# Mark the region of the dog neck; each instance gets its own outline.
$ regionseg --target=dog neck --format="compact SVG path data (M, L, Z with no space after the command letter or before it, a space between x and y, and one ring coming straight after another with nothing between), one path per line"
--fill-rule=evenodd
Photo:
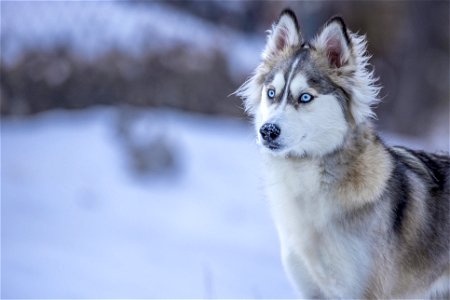
M301 157L292 157L288 156L282 159L288 164L294 166L301 172L305 170L302 166L314 165L319 179L321 189L328 190L339 199L342 204L349 208L355 208L374 201L378 199L385 187L392 169L391 159L384 145L372 128L371 124L367 123L363 123L349 129L341 146L332 152L320 157L305 156Z
M391 159L384 145L378 136L374 131L370 123L364 123L356 126L349 130L344 140L342 147L321 158L321 165L323 172L322 180L325 185L328 185L336 191L338 197L345 206L360 206L377 200L384 190L391 172L392 172L392 164Z

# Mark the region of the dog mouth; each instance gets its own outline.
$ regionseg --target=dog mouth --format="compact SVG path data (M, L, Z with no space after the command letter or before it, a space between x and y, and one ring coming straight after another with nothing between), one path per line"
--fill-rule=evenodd
M282 147L279 143L273 142L265 142L263 143L264 147L265 147L271 150L272 151L276 151L281 149Z

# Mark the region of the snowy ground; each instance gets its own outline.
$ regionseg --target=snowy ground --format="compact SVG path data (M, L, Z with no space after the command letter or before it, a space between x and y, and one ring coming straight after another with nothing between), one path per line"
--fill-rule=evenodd
M168 137L176 146L181 164L176 173L138 181L128 170L123 148L118 141L116 130L117 111L109 108L98 108L82 112L50 112L28 119L3 119L1 123L2 153L1 167L2 241L2 298L260 298L288 298L294 296L280 265L276 234L261 192L257 152L250 127L240 122L224 120L161 111L148 115L160 129L169 132Z
M136 134L142 137L155 131L166 132L165 137L176 151L177 168L171 173L138 179L130 170L126 153L117 133L118 110L113 108L97 108L79 112L49 112L27 119L4 118L1 122L1 152L2 298L283 298L295 297L283 273L279 258L278 243L267 205L262 194L258 153L250 126L240 121L184 114L171 111L144 111L139 117L149 121L151 129L139 125ZM436 151L440 145L418 141L404 140L398 143ZM399 141L398 137L386 135L389 140Z
M250 126L237 121L203 117L165 111L145 112L151 121L152 130L168 132L165 137L175 149L176 167L173 173L138 178L129 169L129 158L117 131L118 110L111 108L97 108L79 112L50 112L27 119L2 118L1 123L1 298L291 298L295 296L284 275L280 263L277 237L262 193L257 150ZM251 38L203 21L175 9L156 2L145 8L109 1L1 1L2 57L6 63L14 63L26 49L47 49L66 43L79 55L94 59L113 47L136 54L149 49L160 51L179 45L188 45L196 51L207 53L214 49L224 49L231 73L246 74L259 62L257 54L263 47L261 37ZM407 140L387 133L387 141L429 150L448 150L448 138L441 134L431 135L427 141ZM145 126L137 135L146 135Z

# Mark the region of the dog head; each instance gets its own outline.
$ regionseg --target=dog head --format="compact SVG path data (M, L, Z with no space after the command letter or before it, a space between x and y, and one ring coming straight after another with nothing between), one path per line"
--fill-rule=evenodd
M275 155L292 156L322 156L337 149L343 144L346 134L357 125L365 122L374 115L370 107L376 103L379 89L375 84L373 73L368 70L368 60L365 37L350 32L341 18L335 17L329 20L311 41L305 42L302 37L295 14L290 10L285 10L269 32L266 45L262 55L262 61L255 71L253 76L240 87L237 92L244 100L246 111L253 117L258 137L258 141L266 150Z

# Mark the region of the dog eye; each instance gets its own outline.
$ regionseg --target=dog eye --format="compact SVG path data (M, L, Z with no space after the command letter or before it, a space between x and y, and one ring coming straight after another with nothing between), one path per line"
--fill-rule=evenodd
M275 90L273 89L268 89L267 94L267 95L269 99L273 99L275 96Z
M309 101L313 100L314 96L310 95L312 94L306 93L304 93L300 95L299 100L300 102L304 103L311 102Z

